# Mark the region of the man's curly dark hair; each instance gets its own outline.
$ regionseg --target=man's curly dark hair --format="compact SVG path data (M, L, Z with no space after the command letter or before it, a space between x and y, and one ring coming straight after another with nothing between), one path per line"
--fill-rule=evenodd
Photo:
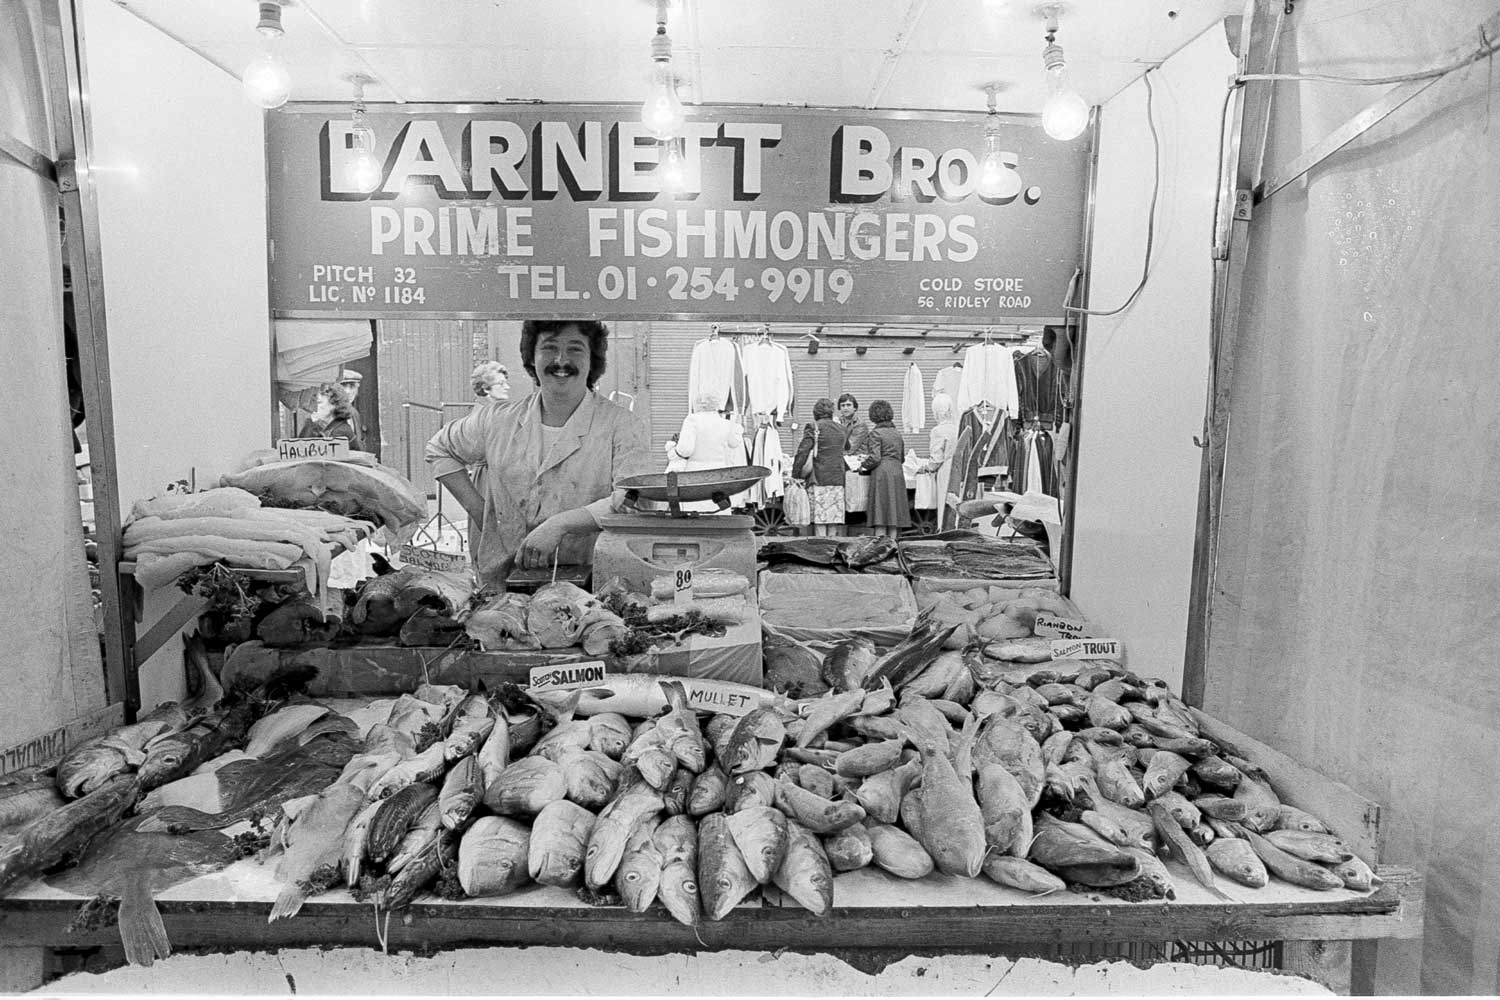
M590 368L586 383L591 391L605 372L607 365L607 348L608 328L603 322L595 320L527 320L522 323L520 351L524 369L537 385L541 384L534 363L537 342L543 335L556 333L569 326L574 326L589 339L590 346Z

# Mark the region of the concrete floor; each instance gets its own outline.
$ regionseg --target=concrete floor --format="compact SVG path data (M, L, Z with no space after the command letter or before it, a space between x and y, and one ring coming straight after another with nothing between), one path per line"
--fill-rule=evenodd
M644 957L563 948L463 949L425 959L406 954L385 956L371 950L343 949L172 956L149 969L123 968L100 974L77 973L52 982L38 992L59 994L220 993L268 995L315 994L409 995L413 994L794 995L1095 995L1330 995L1328 990L1310 981L1279 974L1183 964L1160 964L1145 970L1120 961L1074 967L1044 960L953 956L941 958L908 957L873 976L858 971L833 956L742 952Z

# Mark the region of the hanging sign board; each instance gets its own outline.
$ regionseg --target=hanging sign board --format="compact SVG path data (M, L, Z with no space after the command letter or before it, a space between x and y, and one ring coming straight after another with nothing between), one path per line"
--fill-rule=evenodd
M1060 143L1047 137L1035 116L1000 116L995 166L981 190L981 159L987 155L984 115L696 106L671 156L644 131L636 106L541 105L428 106L369 112L376 145L363 191L347 107L294 104L268 117L272 306L279 315L582 317L637 319L699 316L760 321L823 315L983 323L1059 317L1069 281L1081 263L1089 156L1088 139ZM675 190L666 178L668 158L679 178Z

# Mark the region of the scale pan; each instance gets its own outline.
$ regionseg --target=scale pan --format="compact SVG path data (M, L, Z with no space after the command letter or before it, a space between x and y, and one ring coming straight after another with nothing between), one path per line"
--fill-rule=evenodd
M711 500L716 495L731 495L744 491L770 474L770 469L760 466L735 466L671 473L659 473L622 478L615 483L615 488L636 493L641 498L662 502L677 502Z

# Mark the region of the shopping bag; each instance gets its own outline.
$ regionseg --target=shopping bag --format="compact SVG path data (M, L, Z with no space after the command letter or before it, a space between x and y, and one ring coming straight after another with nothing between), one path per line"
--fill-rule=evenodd
M845 508L848 512L862 512L867 511L870 477L851 471L846 471L844 479Z
M810 499L806 488L799 480L791 479L785 485L782 501L784 518L788 524L797 527L805 527L811 523L811 512Z

